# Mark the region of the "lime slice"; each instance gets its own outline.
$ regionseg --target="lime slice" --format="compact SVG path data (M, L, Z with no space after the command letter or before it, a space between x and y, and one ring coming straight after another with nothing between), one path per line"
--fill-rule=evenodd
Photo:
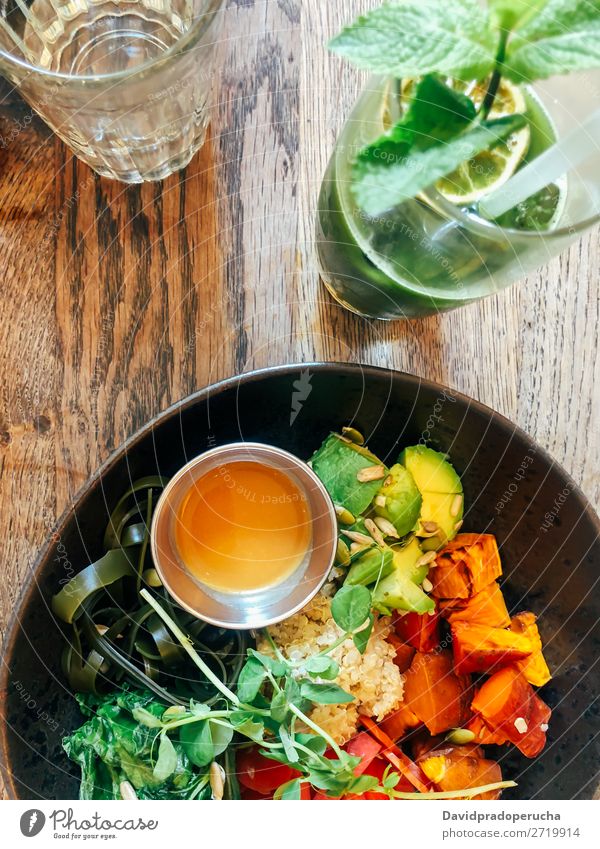
M525 126L491 149L484 151L462 164L454 171L437 182L435 187L447 200L457 205L466 206L472 204L504 183L512 176L520 165L529 148L530 138L530 127ZM513 114L526 112L527 107L525 99L519 88L507 81L501 81L489 118L497 118ZM467 87L464 92L479 107L485 95L486 87L484 83Z

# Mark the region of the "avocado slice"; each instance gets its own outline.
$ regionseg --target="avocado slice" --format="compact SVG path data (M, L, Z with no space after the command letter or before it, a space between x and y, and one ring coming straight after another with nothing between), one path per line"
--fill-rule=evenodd
M364 552L360 557L355 560L349 570L344 583L351 585L359 585L367 586L383 579L394 570L394 555L392 549L388 547L383 548L378 546Z
M400 456L399 461L410 471L422 496L418 535L426 523L434 523L439 527L439 532L422 540L421 545L425 551L438 549L456 536L457 530L456 525L462 520L464 503L462 484L460 478L448 460L447 456L424 445L417 445L406 448Z
M377 515L386 519L393 524L399 536L404 536L414 529L421 512L422 496L412 475L402 464L398 463L391 467L385 480L374 500L374 511Z
M434 601L426 595L416 581L422 581L425 576L422 571L424 567L417 564L423 552L414 536L407 545L395 548L393 558L394 570L375 587L372 599L373 607L382 613L388 615L394 610L401 610L422 613L426 613L435 608Z
M346 441L337 434L331 434L313 455L310 461L313 470L321 480L335 503L344 507L356 516L366 510L381 486L382 478L376 480L361 482L356 475L363 469L379 465L387 472L385 465L365 447Z

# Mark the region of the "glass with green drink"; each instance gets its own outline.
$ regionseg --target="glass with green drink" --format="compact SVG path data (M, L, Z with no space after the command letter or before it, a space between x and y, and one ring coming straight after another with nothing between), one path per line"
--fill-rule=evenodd
M600 138L584 121L600 107L600 5L600 0L491 0L486 7L473 0L405 0L373 10L332 40L331 48L376 73L361 95L337 142L320 190L316 244L324 283L336 300L359 315L384 319L422 316L452 309L501 290L559 253L600 218ZM540 181L534 192L494 218L484 213L486 202L528 178L538 160L544 177L545 155L576 127L580 127L588 155Z

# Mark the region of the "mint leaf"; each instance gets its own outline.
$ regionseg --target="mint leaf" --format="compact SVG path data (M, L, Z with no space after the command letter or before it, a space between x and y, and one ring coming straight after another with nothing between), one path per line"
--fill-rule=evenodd
M544 6L547 0L488 0L488 5L495 14L501 26L506 29L511 29L527 21L537 13L540 7Z
M539 12L517 29L509 42L502 72L514 81L520 83L547 78L553 75L600 67L600 0L548 0Z
M500 33L492 25L488 10L476 0L405 0L405 2L387 3L359 18L330 41L330 49L348 59L361 68L396 77L415 77L433 72L439 72L463 79L482 78L492 70Z
M473 124L474 107L468 98L453 91L434 77L425 77L418 85L411 105L404 118L387 133L360 152L353 166L353 192L359 205L368 215L375 216L412 197L458 167L463 162L502 141L525 124L525 116L515 115Z

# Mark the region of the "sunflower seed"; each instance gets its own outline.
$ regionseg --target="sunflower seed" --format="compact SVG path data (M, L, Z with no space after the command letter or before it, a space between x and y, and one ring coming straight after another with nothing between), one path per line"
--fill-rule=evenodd
M371 536L379 546L385 546L385 541L383 535L378 527L372 519L365 519L365 526Z
M334 507L338 520L343 524L350 525L354 524L355 520L354 516L351 512L341 505L336 504Z
M393 481L393 480L391 475L388 475L385 479L383 483L383 486L386 487L391 485Z
M137 800L138 798L134 788L132 784L128 781L123 781L119 784L119 788L121 799L126 800Z
M364 445L365 440L363 435L357 429L347 426L349 427L342 427L342 432L345 437L349 439L354 443L358 445Z
M427 521L421 524L422 529L428 534L436 534L439 530L439 525L435 522L431 521Z
M457 494L453 500L450 509L450 515L455 519L459 514L463 506L463 494Z
M399 535L394 525L388 520L383 517L375 517L374 521L377 526L382 533L386 536L394 538L399 540Z
M374 500L374 504L379 507L385 508L386 504L386 497L383 495L377 495Z
M355 531L348 531L344 531L344 535L354 542L358 543L362 545L372 546L372 538L365 534Z
M425 578L422 583L422 587L425 592L431 592L433 588L433 584L431 582L428 578Z
M350 551L347 545L342 539L338 539L335 558L336 563L341 566L348 566L350 563Z
M416 562L416 567L427 565L436 559L436 551L429 551L421 556Z
M97 633L101 636L102 636L109 630L108 626L101 624L97 624L95 625Z
M472 742L475 738L474 732L468 729L462 728L454 728L446 735L446 741L458 745L464 745Z
M517 731L521 734L526 733L528 729L528 725L525 719L519 716L514 721L514 725Z
M464 523L462 520L461 520L454 525L454 530L457 532L461 529Z
M359 482L369 482L382 479L385 475L385 468L381 465L373 465L360 469L357 473L356 477Z
M225 773L223 768L215 761L213 761L210 766L209 773L209 777L213 800L223 800L224 790Z

